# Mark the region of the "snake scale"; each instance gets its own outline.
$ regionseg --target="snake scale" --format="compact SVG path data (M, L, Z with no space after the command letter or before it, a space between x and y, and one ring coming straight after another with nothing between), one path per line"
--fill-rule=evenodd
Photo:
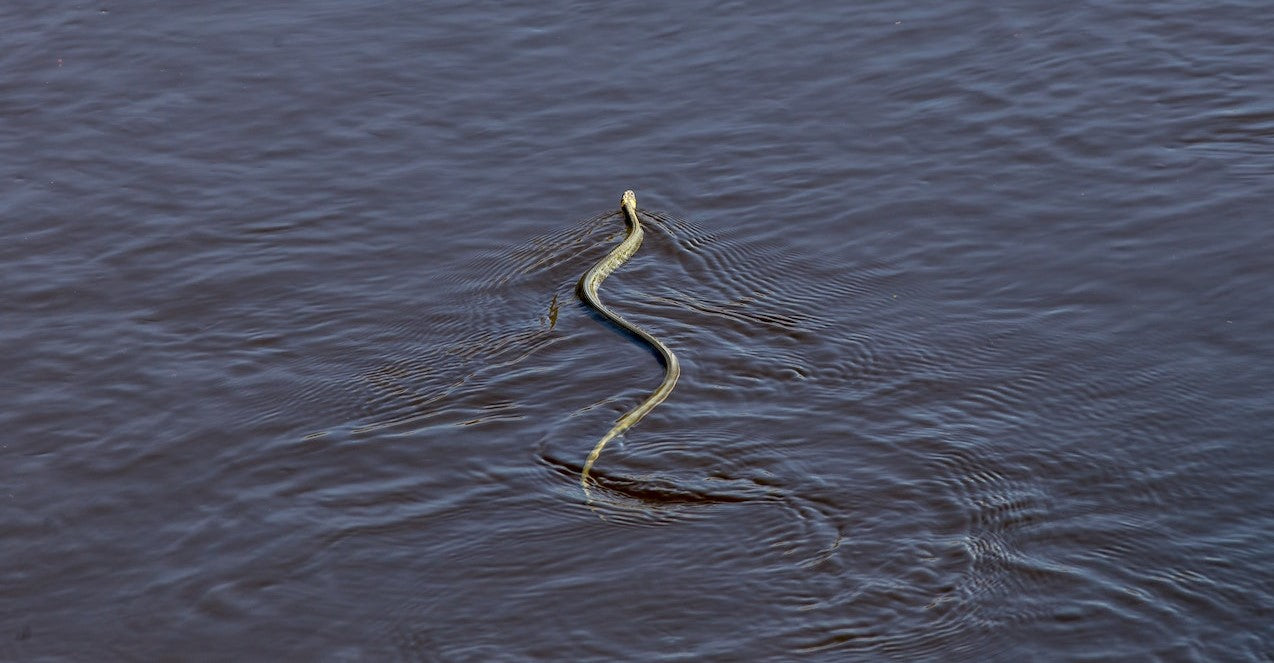
M598 291L602 281L635 254L642 242L644 234L637 212L635 192L628 190L621 197L621 209L626 221L627 235L625 239L583 275L578 285L578 289L581 299L609 321L640 339L657 353L665 369L665 375L661 384L639 405L621 417L593 448L582 468L580 482L586 498L589 494L590 472L606 445L633 426L668 397L674 388L680 375L680 364L674 353L662 342L646 331L627 321L601 302Z

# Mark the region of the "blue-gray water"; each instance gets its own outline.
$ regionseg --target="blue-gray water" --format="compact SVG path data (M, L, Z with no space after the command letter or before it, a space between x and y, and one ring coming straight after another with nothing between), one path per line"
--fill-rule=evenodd
M630 661L1274 660L1274 258L1274 16L1266 2L878 3L420 3L384 1L47 3L18 0L0 8L0 660ZM655 357L581 307L574 284L623 235L617 198L631 187L648 215L643 249L603 285L603 298L673 346L685 370L673 396L599 459L599 502L586 506L576 474L598 437L662 379Z

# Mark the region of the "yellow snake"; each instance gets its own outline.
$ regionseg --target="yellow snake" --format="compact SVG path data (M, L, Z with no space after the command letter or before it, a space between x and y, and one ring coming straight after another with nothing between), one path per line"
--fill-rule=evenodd
M628 189L621 198L621 209L625 217L628 231L626 238L583 275L578 286L581 298L601 315L623 329L638 337L657 352L665 369L665 376L662 382L641 404L618 419L611 429L603 436L590 453L582 469L580 482L587 499L589 493L589 478L590 472L606 444L629 429L668 397L680 376L680 366L677 358L667 346L644 330L630 323L607 307L600 300L598 290L603 280L632 256L640 247L644 233L637 214L635 193Z

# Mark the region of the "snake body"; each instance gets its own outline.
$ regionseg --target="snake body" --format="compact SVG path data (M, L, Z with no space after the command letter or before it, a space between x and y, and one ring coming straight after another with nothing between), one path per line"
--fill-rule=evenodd
M628 189L621 198L621 209L625 218L628 232L625 239L583 275L578 285L581 299L611 322L640 339L657 353L665 369L665 376L661 384L639 405L618 419L612 427L599 441L588 456L581 472L580 483L587 497L591 470L607 443L627 431L669 396L680 375L680 366L677 357L665 344L646 331L627 321L601 302L598 291L602 281L635 254L642 242L644 233L637 214L635 193Z

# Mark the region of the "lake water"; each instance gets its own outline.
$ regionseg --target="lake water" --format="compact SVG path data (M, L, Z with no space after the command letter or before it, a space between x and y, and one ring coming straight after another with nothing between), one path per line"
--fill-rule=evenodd
M769 661L1274 660L1274 37L1274 15L1265 1L847 3L418 3L385 1L42 3L20 0L0 7L0 397L0 660L507 661ZM663 379L657 358L581 305L575 282L624 235L618 196L634 188L648 233L640 252L602 285L602 298L676 351L684 373L670 398L599 457L593 501L580 492L579 469L598 438Z

